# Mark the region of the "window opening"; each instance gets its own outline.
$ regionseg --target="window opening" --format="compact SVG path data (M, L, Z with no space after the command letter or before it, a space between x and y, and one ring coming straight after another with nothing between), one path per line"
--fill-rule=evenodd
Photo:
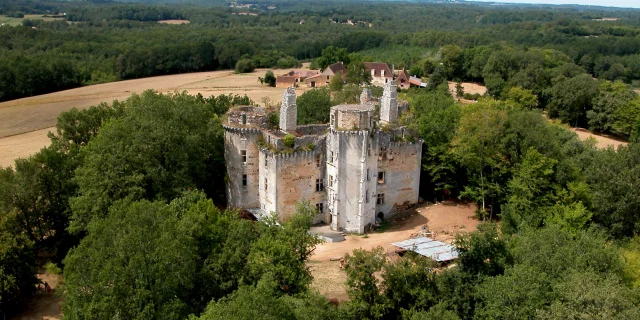
M377 200L376 204L379 205L380 205L384 204L384 194L382 193L378 194L377 195Z
M384 184L385 178L385 172L381 171L379 172L378 173L378 184Z

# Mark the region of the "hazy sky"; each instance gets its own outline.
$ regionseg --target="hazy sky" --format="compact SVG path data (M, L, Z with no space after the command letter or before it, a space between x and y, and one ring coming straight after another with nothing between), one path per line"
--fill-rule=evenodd
M520 3L534 3L557 4L570 4L593 5L622 7L640 8L640 0L491 0L488 2L497 2Z

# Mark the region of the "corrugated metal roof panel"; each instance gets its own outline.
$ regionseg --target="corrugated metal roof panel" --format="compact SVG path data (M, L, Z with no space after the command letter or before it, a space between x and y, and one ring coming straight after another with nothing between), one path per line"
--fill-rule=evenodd
M439 262L448 261L452 260L458 257L458 253L454 246L425 237L420 237L392 243L392 245L408 250L413 251L424 256L430 257L430 258Z

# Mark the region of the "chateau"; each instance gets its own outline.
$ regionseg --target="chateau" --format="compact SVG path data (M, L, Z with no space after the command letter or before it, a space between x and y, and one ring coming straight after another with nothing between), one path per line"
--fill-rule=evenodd
M360 98L360 104L345 104L333 106L330 111L330 124L306 125L297 126L296 92L292 87L285 90L280 110L279 127L273 130L264 107L242 106L229 109L223 124L225 132L225 158L227 165L227 199L231 207L244 208L258 216L263 216L278 212L282 220L294 213L296 202L306 200L315 205L319 212L314 221L328 223L333 230L362 233L374 224L377 218L384 219L392 217L400 207L418 202L422 141L409 134L406 128L397 124L398 116L407 109L407 104L398 102L395 80L385 83L381 101L372 100L370 90L364 89ZM379 117L375 114L379 105Z

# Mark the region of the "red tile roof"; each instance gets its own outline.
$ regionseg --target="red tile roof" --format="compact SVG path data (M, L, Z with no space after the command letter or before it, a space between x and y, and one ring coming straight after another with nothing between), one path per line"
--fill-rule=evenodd
M373 76L376 77L381 77L381 71L384 70L384 77L386 78L390 78L392 77L392 73L390 69L386 63L378 62L364 62L364 65L366 69L366 72L371 73L371 70L375 70Z

